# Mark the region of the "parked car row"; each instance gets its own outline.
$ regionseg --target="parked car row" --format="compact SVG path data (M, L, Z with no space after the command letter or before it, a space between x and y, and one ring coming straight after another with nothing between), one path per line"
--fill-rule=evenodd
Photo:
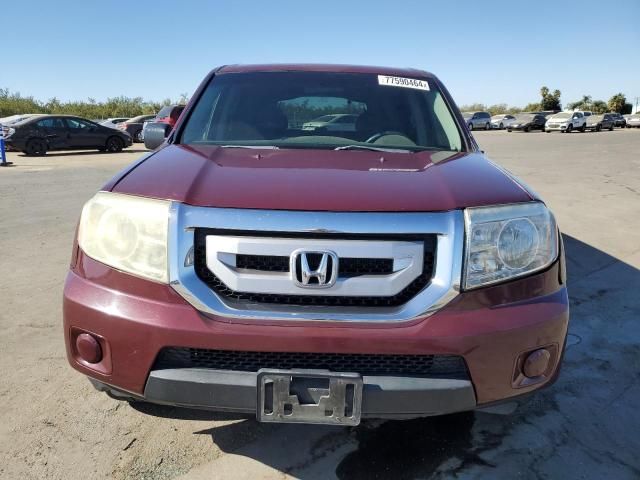
M13 122L3 122L3 132L7 147L13 150L19 150L28 155L43 155L52 150L89 149L96 149L101 151L118 152L132 144L131 138L127 133L103 126L89 120L69 115L27 115Z
M528 131L533 130L539 130L549 132L556 131L569 133L575 130L583 132L588 130L593 131L612 130L616 127L633 127L640 119L640 115L636 115L639 120L629 122L629 118L633 115L625 116L618 113L608 113L596 115L589 111L567 111L563 112L528 112L516 114L501 114L492 116L487 112L464 112L463 116L469 130L480 129L488 130L493 129L505 129L510 132L514 130Z
M140 135L141 141L144 141L145 130L147 126L153 123L159 123L168 124L172 130L176 123L185 107L185 105L168 105L163 107L154 118L144 121L142 129Z
M626 127L629 128L640 128L640 113L636 113L636 114L629 115L625 115Z

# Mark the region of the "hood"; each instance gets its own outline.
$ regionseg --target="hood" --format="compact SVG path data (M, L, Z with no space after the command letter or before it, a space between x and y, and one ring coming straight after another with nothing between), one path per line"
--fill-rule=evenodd
M443 211L464 207L530 201L533 197L510 176L479 153L460 153L443 160L443 152L399 153L294 149L280 150L225 148L214 146L196 146L170 145L147 157L104 187L116 192L178 201L192 205L234 208L324 211Z

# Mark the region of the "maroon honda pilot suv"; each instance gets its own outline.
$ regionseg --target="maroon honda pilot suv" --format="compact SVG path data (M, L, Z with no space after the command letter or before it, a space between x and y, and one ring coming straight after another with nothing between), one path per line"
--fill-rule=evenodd
M69 364L90 378L97 389L124 400L255 414L259 421L356 425L362 417L412 418L481 408L518 397L552 383L558 374L564 348L569 315L562 242L554 217L539 197L480 151L446 89L434 75L420 70L328 65L256 65L217 67L201 84L174 129L150 130L146 139L154 149L109 181L83 208L64 293L64 332ZM353 120L330 130L302 128L304 124L323 115L348 115Z

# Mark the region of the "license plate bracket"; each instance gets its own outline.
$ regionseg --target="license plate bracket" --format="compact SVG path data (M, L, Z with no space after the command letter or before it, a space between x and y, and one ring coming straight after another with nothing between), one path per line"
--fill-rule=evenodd
M362 377L356 373L339 373L320 370L286 370L260 369L257 378L257 420L261 422L298 423L345 425L356 425L360 424L363 386Z

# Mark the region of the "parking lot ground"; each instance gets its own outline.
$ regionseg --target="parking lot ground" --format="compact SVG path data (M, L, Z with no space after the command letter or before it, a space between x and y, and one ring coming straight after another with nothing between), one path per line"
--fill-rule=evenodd
M7 157L15 166L0 169L0 397L0 478L15 479L129 478L133 479L276 478L493 478L640 479L640 320L640 135L640 130L617 130L613 132L568 134L473 132L488 156L525 180L549 202L563 231L568 258L571 322L563 371L556 385L533 396L510 415L479 412L408 421L366 422L355 428L260 424L246 417L117 402L98 392L66 364L61 327L61 292L71 250L71 240L82 204L114 173L139 156L142 149L135 147L119 154L72 152L30 158L11 151Z

